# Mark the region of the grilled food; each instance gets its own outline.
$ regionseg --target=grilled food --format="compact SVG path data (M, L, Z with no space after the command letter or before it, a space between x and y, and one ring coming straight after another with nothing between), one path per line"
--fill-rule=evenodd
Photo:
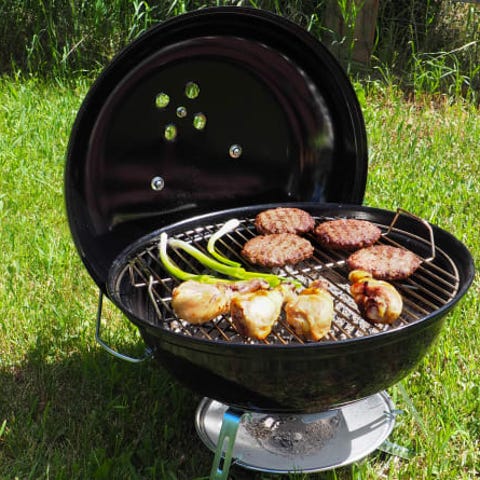
M295 234L289 233L282 233L278 234L259 235L247 241L242 250L241 254L251 263L267 267L280 267L289 264L295 264L312 256L314 251L312 244L307 240Z
M407 250L402 248L384 245L379 245L362 249L355 252L347 258L347 263L350 270L361 270L369 272L374 278L382 280L399 280L407 278L414 273L421 263L421 259L413 253Z
M374 279L369 272L359 270L355 270L349 273L349 279L352 284L350 289L353 297L363 317L368 320L376 323L391 324L400 316L403 306L402 298L398 291L390 284L384 281Z
M312 230L314 227L315 222L312 216L307 212L298 208L280 207L263 211L258 214L255 219L255 225L258 233L263 234L291 233L296 234L306 233Z
M257 279L249 281L230 283L203 283L193 280L188 280L183 282L173 289L171 304L176 315L180 318L192 324L202 324L212 320L220 315L227 314L230 310L231 299L235 292L250 292L268 288L268 283Z
M207 284L189 280L182 283L173 290L171 304L177 316L193 324L203 324L213 319L222 314L228 313L230 305L231 291L225 284Z
M317 341L324 337L330 329L334 314L334 308L333 299L326 287L321 281L315 281L307 288L303 290L296 296L287 301L285 307L286 319L288 323L294 330L297 335L304 339Z
M372 245L381 237L381 230L376 226L370 222L365 220L349 219L339 219L337 220L327 221L322 223L315 228L314 233L318 241L322 246L333 249L339 249L354 250Z
M233 295L230 308L231 316L233 323L240 334L246 337L255 338L261 340L268 336L280 315L284 299L283 292L278 288L267 290L259 290L252 292L240 293Z
M176 315L181 319L195 325L203 324L223 315L230 314L232 322L239 334L245 337L262 340L270 334L284 307L287 321L301 338L312 340L318 340L324 336L330 328L333 315L333 301L324 284L317 280L298 294L293 284L284 283L275 288L270 288L267 282L257 279L249 281L226 283L204 283L194 280L188 280L174 287L171 304Z

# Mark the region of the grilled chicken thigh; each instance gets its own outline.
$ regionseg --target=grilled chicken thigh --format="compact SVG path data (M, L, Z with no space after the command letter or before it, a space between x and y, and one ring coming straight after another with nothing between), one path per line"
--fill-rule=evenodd
M176 315L192 324L202 324L214 319L219 316L230 313L233 324L239 333L243 336L261 340L265 339L271 332L274 325L279 318L284 306L287 321L294 329L298 335L305 339L318 340L324 336L330 328L333 316L333 300L322 281L316 281L298 294L292 284L285 283L275 288L269 288L268 283L262 280L255 279L248 281L229 283L203 283L193 280L184 281L173 290L171 305Z
M371 274L362 270L353 270L349 275L349 279L352 284L350 289L353 297L359 308L360 312L366 319L376 323L391 324L399 317L402 311L403 305L402 297L392 284L384 281L374 279Z
M193 280L184 281L173 290L171 303L176 315L182 319L194 324L202 324L214 319L218 316L229 312L232 297L235 292L249 292L261 289L267 288L268 284L262 280L255 279L250 281L241 281L230 284L221 282L213 284L203 283Z
M218 283L214 284L201 283L193 280L189 280L182 283L173 290L171 304L177 316L193 324L202 324L207 322L222 314L228 313L232 294L230 289L227 284Z
M268 336L280 315L284 300L284 296L280 288L265 290L261 289L253 292L239 293L233 295L231 302L231 318L237 330L241 335L262 340Z
M286 319L288 323L301 338L317 341L324 337L330 329L334 314L334 310L333 299L323 282L319 281L315 281L308 287L295 296L290 295L285 306Z

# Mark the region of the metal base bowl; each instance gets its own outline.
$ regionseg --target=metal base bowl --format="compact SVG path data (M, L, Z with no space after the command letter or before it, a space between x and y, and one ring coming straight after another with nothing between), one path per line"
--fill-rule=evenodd
M333 469L355 463L368 455L381 446L390 434L395 424L394 406L387 393L381 392L339 408L315 414L270 414L254 412L246 412L239 417L239 424L232 454L235 464L247 469L278 474L298 472L311 473ZM230 406L204 397L197 410L195 425L200 438L209 449L216 451L224 416Z

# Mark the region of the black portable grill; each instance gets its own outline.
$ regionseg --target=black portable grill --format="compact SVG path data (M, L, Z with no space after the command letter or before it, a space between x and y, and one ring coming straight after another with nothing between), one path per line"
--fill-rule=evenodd
M320 277L329 281L329 290L335 298L336 314L332 328L323 341L338 341L363 337L403 327L422 319L450 302L458 293L460 277L454 262L446 253L435 248L432 228L424 221L417 219L425 228L426 239L417 237L409 232L401 232L405 242L416 242L422 251L430 255L423 259L423 265L414 277L402 282L397 282L397 287L402 293L405 304L402 314L394 325L371 323L362 318L350 294L346 261L347 251L321 248L312 233L307 237L317 248L313 257L298 264L274 269L277 273L287 279L296 279L306 286ZM180 283L166 273L159 256L158 233L148 241L125 261L121 272L114 271L111 291L124 304L148 293L150 312L142 319L150 325L188 336L228 342L276 344L305 343L282 319L268 338L261 340L246 338L237 332L228 315L203 325L194 325L177 318L170 305L173 288ZM257 234L252 218L245 218L234 232L222 238L223 254L245 263L240 253L242 246ZM225 224L219 223L196 227L175 236L192 244L207 254L206 244L209 238ZM390 226L379 225L384 231L380 245L404 246L394 239L400 232L394 228L399 215L408 215L400 210ZM184 270L200 275L205 268L191 257L177 251L175 260ZM323 217L323 221L335 219L330 217ZM137 294L136 289L145 290Z
M196 423L201 439L216 452L217 467L224 445L212 432L210 418L222 418L226 426L232 410L267 415L247 425L240 436L256 432L257 446L275 457L258 460L258 452L242 464L248 468L272 471L316 471L355 461L376 448L390 432L392 424L384 415L394 409L383 391L407 375L422 358L440 330L446 313L462 298L473 280L474 266L467 248L449 233L402 210L393 212L362 206L367 174L367 142L361 111L350 82L337 62L317 40L295 24L265 11L233 7L200 10L159 24L128 46L108 66L90 90L78 114L70 139L65 175L66 206L73 238L85 265L101 291L96 335L102 345L100 326L102 299L105 294L139 329L149 350L177 379L211 400L200 406ZM401 318L392 327L369 324L360 315L349 294L345 251L336 252L320 247L310 235L316 251L312 259L276 272L307 284L318 277L326 278L335 302L335 318L330 333L319 342L303 342L281 319L264 342L243 338L225 315L203 326L193 326L174 315L170 303L172 290L179 282L167 274L158 258L158 241L161 233L180 238L204 250L209 237L231 218L239 218L240 226L218 243L224 255L240 260L241 246L256 233L252 222L257 212L280 205L304 208L319 222L336 218L357 218L371 221L383 230L380 243L401 246L422 257L422 266L408 280L395 283L405 302ZM284 420L269 421L271 412L281 415L331 412L315 420L321 434L315 453L294 449L279 459L273 436L266 442L265 429L278 435ZM384 426L379 437L366 441L371 447L332 460L332 452L323 459L318 457L337 436L330 432L351 426L346 419L353 401L359 410L378 411L378 416L367 421ZM201 266L183 253L171 251L176 262L187 271L201 272ZM252 442L245 440L241 455L245 457ZM220 478L219 469L214 467L211 478ZM282 466L269 468L271 462Z

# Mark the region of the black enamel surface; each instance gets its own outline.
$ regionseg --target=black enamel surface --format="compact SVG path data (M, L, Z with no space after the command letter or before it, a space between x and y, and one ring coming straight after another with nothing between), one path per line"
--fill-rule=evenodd
M71 231L85 265L96 282L103 288L111 262L125 246L148 232L183 218L220 209L269 202L298 201L362 203L367 173L367 147L362 115L352 86L343 71L326 49L304 30L282 18L260 10L237 8L215 8L197 11L158 25L130 45L116 57L91 88L80 110L70 139L65 176L65 195ZM199 96L190 99L184 92L189 81L199 86ZM166 93L171 101L165 108L158 108L155 97L160 93ZM200 130L194 127L195 114L205 115L206 126ZM164 180L164 189L157 191L151 188L151 182L156 176ZM165 138L165 130L170 124L176 128L176 138L172 141ZM230 156L230 147L241 146L241 155L237 158ZM178 107L183 107L184 116L177 116Z

